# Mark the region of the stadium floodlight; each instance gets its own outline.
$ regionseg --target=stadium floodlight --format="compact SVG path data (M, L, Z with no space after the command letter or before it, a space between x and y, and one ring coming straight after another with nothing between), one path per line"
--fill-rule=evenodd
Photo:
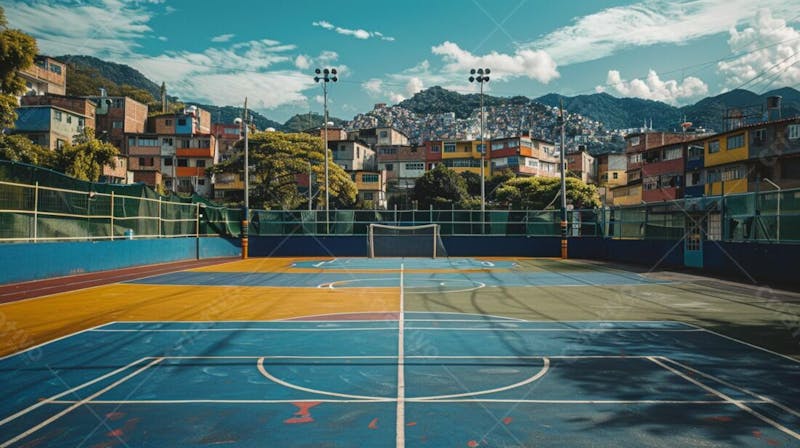
M327 87L329 82L338 82L338 71L334 68L323 68L325 69L316 68L314 72L316 76L313 78L315 82L322 83L323 93L323 100L324 112L323 116L324 136L324 145L323 149L324 163L325 193L326 234L330 233L329 218L330 205L329 202L329 171L328 148L328 122L327 95Z
M492 72L489 68L470 69L470 75L468 79L471 82L477 82L480 86L480 133L481 163L480 172L481 182L481 231L484 232L485 210L485 161L486 147L484 139L484 105L483 84L489 82L490 78L488 75Z

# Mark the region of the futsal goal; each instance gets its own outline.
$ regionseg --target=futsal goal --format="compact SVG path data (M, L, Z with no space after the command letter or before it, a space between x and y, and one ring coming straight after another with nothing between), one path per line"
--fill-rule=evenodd
M368 230L368 253L370 258L381 257L427 257L434 258L447 256L440 236L440 224L431 224L412 226L396 226L377 224L370 224Z

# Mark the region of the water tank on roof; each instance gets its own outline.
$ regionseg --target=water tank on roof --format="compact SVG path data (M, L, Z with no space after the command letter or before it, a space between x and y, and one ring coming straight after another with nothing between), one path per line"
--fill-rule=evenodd
M198 108L197 107L192 105L185 109L185 112L187 115L196 116Z

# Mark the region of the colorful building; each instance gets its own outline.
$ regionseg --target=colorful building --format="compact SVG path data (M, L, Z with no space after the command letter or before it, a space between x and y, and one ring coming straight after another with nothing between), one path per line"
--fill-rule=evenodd
M643 163L641 168L642 182L642 202L658 202L678 199L683 197L684 177L685 170L684 143L680 142L647 149L642 153Z
M355 183L358 191L358 199L369 205L374 209L387 209L387 198L386 194L387 186L385 172L379 171L352 171L351 177Z
M57 106L49 105L36 105L34 106L25 106L17 108L17 118L14 128L10 131L15 134L22 134L26 136L35 144L54 150L61 150L66 144L74 142L75 137L82 133L89 117Z
M127 97L109 97L102 91L100 96L85 97L96 104L96 138L109 142L118 148L124 155L128 154L126 134L145 133L148 116L148 106Z
M67 82L67 65L52 58L44 56L36 56L32 66L24 70L20 70L18 73L25 83L26 91L24 96L35 96L48 94L65 95Z
M559 158L554 144L543 140L533 139L526 136L519 137L501 138L491 140L490 146L491 150L489 155L492 173L508 169L518 175L529 176L557 177L561 174L558 168Z

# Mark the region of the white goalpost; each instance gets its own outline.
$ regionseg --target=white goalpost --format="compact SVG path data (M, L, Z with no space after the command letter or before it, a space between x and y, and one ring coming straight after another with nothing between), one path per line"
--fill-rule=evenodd
M397 226L378 224L370 224L368 230L368 254L369 258L382 257L425 257L434 258L446 256L440 234L440 224L430 224L411 226Z

